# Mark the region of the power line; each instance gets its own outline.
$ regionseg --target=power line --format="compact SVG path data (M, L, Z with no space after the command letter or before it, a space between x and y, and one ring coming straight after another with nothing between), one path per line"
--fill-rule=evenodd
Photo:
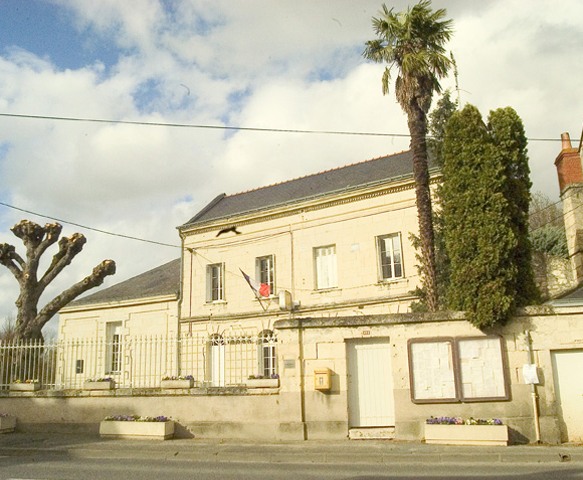
M4 117L47 120L93 123L118 124L159 127L183 128L206 129L238 131L244 131L276 133L314 134L329 135L371 136L384 137L398 137L409 138L412 136L408 133L392 133L370 132L341 131L329 130L315 130L280 128L248 127L224 125L195 124L177 123L153 122L121 120L69 117L37 115L4 113L0 113L0 117ZM526 138L531 142L537 141L542 142L560 142L561 138ZM432 138L428 134L427 138Z
M77 227L104 234L148 243L175 248L181 248L181 246L141 238L107 231L87 226L73 222L56 218L51 216L46 215L28 210L1 202L0 203L2 206L19 211L55 221L61 223L72 225Z

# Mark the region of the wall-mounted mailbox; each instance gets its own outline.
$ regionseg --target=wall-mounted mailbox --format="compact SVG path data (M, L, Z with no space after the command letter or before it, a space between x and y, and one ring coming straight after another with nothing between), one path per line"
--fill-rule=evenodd
M314 370L314 378L315 382L314 389L322 391L327 391L331 389L331 370L328 368L319 368Z

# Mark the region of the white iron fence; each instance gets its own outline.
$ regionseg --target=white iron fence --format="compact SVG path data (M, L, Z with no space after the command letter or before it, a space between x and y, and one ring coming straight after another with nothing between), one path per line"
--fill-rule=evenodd
M192 375L197 383L204 386L226 386L243 384L249 376L258 375L269 377L277 373L277 338L270 332L257 335L230 336L224 335L198 336L194 335L137 337L123 337L115 341L84 339L66 341L18 343L0 343L0 389L8 389L10 384L15 381L38 380L44 389L80 389L88 379L111 378L116 382L116 388L158 388L163 377Z

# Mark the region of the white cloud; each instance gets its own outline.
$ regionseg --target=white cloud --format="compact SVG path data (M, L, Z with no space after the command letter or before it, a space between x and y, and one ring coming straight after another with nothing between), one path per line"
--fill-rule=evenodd
M0 112L158 122L316 130L365 131L407 133L406 120L392 94L383 98L379 87L383 67L366 63L360 57L366 40L372 39L371 17L378 14L382 1L364 0L275 2L266 0L175 1L55 0L92 46L102 39L119 43L118 62L112 65L95 57L83 68L62 71L47 58L15 47L0 58ZM172 243L179 242L175 227L188 219L219 193L233 193L406 149L410 140L404 138L270 133L32 120L0 117L0 186L3 202L109 231ZM435 7L445 6L455 21L455 34L449 47L457 57L462 100L478 105L485 118L490 109L512 105L523 118L528 137L557 137L566 129L577 140L581 126L579 80L583 75L583 66L576 60L583 31L579 23L583 6L572 0L559 7L543 0L529 1L528 8L519 0L481 2L435 1ZM109 285L176 257L180 250L131 241L67 226L67 234L83 230L90 242L55 286L55 292L84 277L99 262L109 257L117 260L119 274L107 281ZM535 188L557 197L554 162L560 144L532 142L529 147ZM0 271L0 319L13 309L14 280L7 270ZM19 242L7 229L20 218L29 217L43 224L46 220L2 208L0 241ZM395 3L396 10L407 7L404 0ZM443 84L452 88L453 78Z

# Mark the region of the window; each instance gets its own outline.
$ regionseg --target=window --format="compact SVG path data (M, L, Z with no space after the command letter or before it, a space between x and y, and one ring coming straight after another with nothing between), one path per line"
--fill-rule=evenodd
M277 373L277 353L276 344L277 340L272 330L265 330L260 333L258 338L259 352L259 370L261 374L267 378L271 378L271 376Z
M82 374L84 370L84 360L76 360L76 374Z
M315 273L315 283L316 289L325 289L337 287L337 268L336 249L335 245L319 247L314 249Z
M110 374L119 373L121 372L121 336L122 322L111 322L106 324L106 334L107 338L106 343L106 373Z
M398 233L377 237L377 245L379 265L379 276L380 280L388 280L403 277L403 270L401 244L401 237L399 233Z
M268 256L256 257L256 279L259 283L264 284L269 286L270 295L275 294L275 263L273 254Z
M207 265L206 270L207 293L206 297L206 301L209 302L224 300L224 263Z
M416 339L409 341L409 364L412 402L417 403L435 403L509 400L509 384L503 349L502 338L497 336L484 337Z

